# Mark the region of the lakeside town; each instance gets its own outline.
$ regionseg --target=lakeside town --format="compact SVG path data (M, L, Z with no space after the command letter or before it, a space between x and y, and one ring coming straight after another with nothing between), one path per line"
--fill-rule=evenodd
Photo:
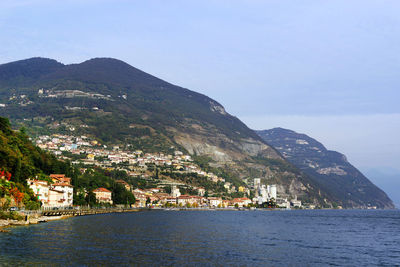
M181 194L179 188L173 186L170 194L166 193L164 189L160 188L152 188L144 190L138 188L134 189L124 180L118 180L115 182L122 185L135 196L136 202L131 206L136 208L153 207L170 207L203 208L236 208L253 207L257 204L268 202L277 198L276 186L272 185L266 187L260 184L259 177L255 182L257 185L257 196L252 200L246 197L227 200L220 197L204 197L205 191L201 187L198 195L185 195ZM73 187L71 184L71 179L61 174L50 174L53 184L46 181L31 179L27 181L29 186L42 204L43 209L65 209L73 206ZM93 191L98 203L113 205L112 192L105 188L98 188ZM300 207L301 203L299 200L298 204ZM290 206L285 207L289 210Z
M277 207L286 209L295 208L303 208L301 201L296 198L288 200L288 198L281 198L276 185L265 185L260 178L247 179L245 184L236 186L211 172L204 171L194 162L191 156L176 150L173 154L155 153L145 153L141 150L130 151L118 146L108 147L87 136L79 136L54 134L52 135L41 135L34 139L37 146L52 153L61 159L71 161L74 165L79 166L82 173L91 168L96 167L108 170L114 170L125 171L128 177L152 181L152 174L155 168L157 173L163 174L163 170L167 169L171 172L183 175L195 174L200 177L205 178L208 182L222 185L227 194L222 195L200 186L193 186L169 177L159 177L156 182L156 186L149 188L139 188L134 186L128 181L116 178L115 183L122 186L135 197L135 203L129 206L137 208L154 207L216 208ZM69 178L59 174L50 175L51 183L35 178L28 180L28 184L41 202L43 208L67 208L73 205L74 189ZM100 187L93 190L97 203L104 205L113 205L112 192L109 188ZM88 192L80 192L87 196Z

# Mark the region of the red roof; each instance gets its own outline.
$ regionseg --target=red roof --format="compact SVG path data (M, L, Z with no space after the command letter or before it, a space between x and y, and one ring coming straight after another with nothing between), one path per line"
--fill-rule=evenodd
M92 191L95 192L106 192L110 193L112 192L105 188L98 188Z
M57 178L55 179L59 178L63 178L66 176L63 174L50 174L50 178Z

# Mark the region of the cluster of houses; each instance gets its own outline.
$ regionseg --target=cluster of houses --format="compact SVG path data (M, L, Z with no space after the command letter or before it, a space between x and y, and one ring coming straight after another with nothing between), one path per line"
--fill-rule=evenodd
M161 153L144 153L140 150L132 151L123 150L118 146L109 147L102 145L97 141L85 136L76 136L68 135L55 134L51 135L43 135L38 137L35 141L36 145L42 149L47 150L62 158L66 156L62 152L68 152L74 155L85 155L85 159L81 159L77 161L73 161L74 164L82 163L86 165L92 165L104 168L111 168L117 164L123 163L123 166L119 166L119 169L124 169L129 175L134 177L139 176L146 179L146 172L148 164L153 164L156 166L163 166L172 168L172 170L185 173L195 173L201 176L206 177L211 181L216 182L223 182L228 191L236 192L236 188L229 183L225 183L225 179L218 176L210 172L203 171L200 167L193 162L190 155L186 155L180 151L175 151L173 155L168 155Z
M288 198L286 198L278 197L277 192L277 186L275 185L265 185L261 183L261 179L259 178L255 178L254 181L254 186L253 188L255 192L255 196L253 199L253 203L262 204L266 202L272 201L276 203L279 207L283 207L289 209L292 207L302 208L302 204L301 201L297 199L297 196L293 199L289 201ZM313 206L310 207L313 208Z
M73 205L73 187L71 184L71 178L65 177L65 175L59 174L51 174L50 177L52 184L47 181L32 179L28 179L27 182L29 186L33 191L35 195L42 204L43 207L47 208L57 207L61 207L65 208Z
M301 207L301 201L296 198L290 201L277 197L276 185L262 185L259 179L254 179L255 193L255 197L252 199L245 197L228 200L215 196L205 197L205 188L197 187L196 190L199 195L189 195L180 193L180 189L176 186L172 186L170 193L166 193L164 188L134 189L125 180L116 180L116 183L121 184L127 191L132 192L136 199L136 203L132 206L140 208L152 206L159 207L183 207L216 208L243 207L247 207L251 204L261 204L273 200L281 207ZM73 194L74 190L71 184L71 179L62 174L51 174L50 178L52 182L34 179L27 180L29 186L33 191L35 195L42 204L42 208L63 208L72 207L73 203ZM106 188L98 188L93 191L98 203L108 204L113 205L112 192Z
M158 206L190 207L218 208L237 207L241 207L248 206L252 201L248 198L235 198L232 200L224 200L219 197L204 197L204 188L198 188L199 195L181 195L179 189L175 186L173 186L170 194L163 192L163 189L159 188L143 189L135 189L132 191L136 199L135 207Z
M125 170L129 176L147 178L149 173L148 169L150 165L167 167L172 171L180 173L196 173L216 183L221 181L228 193L240 192L245 196L250 196L250 188L243 186L237 187L212 173L203 171L198 165L194 163L190 155L186 155L180 151L175 151L173 155L168 155L161 153L144 153L140 150L133 151L125 150L117 146L108 147L87 136L78 136L55 134L39 136L35 141L36 145L61 157L67 157L69 153L86 157L72 162L109 169ZM163 188L141 189L134 189L126 182L122 180L115 181L125 186L126 190L133 193L137 201L134 206L145 207L150 205L159 206L164 206L168 205L175 206L208 207L229 207L233 206L240 207L247 206L251 203L256 204L261 204L272 200L281 207L302 207L301 201L296 198L290 201L286 198L277 197L277 185L263 185L260 178L255 178L252 189L256 196L252 199L244 197L231 200L224 200L218 197L206 197L204 188L194 188L199 194L195 196L189 195L181 195L177 187L173 185L171 193L166 193ZM54 174L52 178L54 183L50 185L42 181L30 180L30 185L44 206L52 207L59 206L72 206L73 189L68 178L57 180ZM98 188L93 191L98 202L113 204L111 191L105 188Z
M67 177L63 174L51 174L50 178L52 182L42 180L32 179L27 180L28 185L32 190L37 198L42 204L42 208L65 208L73 206L73 194L74 190L71 184L71 178ZM113 204L112 197L112 192L105 188L98 188L92 191L96 195L96 200L100 203L106 203Z
M170 194L164 192L163 188L140 189L138 188L133 190L129 184L123 180L117 180L116 182L124 186L127 190L132 192L136 199L135 207L162 206L189 207L207 207L212 208L239 207L248 206L252 201L248 198L236 198L232 200L224 200L219 197L204 197L205 192L204 188L198 188L199 195L181 195L179 188L173 186ZM50 178L52 182L34 179L28 179L27 182L29 186L33 191L35 195L42 204L42 208L65 208L73 206L73 187L71 184L71 179L62 174L51 174ZM113 204L111 191L105 188L98 188L92 191L95 195L97 202L104 203Z

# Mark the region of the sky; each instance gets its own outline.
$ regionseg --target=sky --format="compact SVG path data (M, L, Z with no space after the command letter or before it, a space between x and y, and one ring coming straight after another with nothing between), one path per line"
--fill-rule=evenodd
M328 148L345 154L351 163L361 170L372 174L371 180L384 189L400 185L400 104L400 0L326 0L304 1L287 0L148 0L144 1L128 0L1 0L0 5L0 64L36 56L52 58L66 64L77 63L96 57L115 57L167 81L207 95L221 103L229 113L239 118L253 129L267 129L275 127L283 127L307 134L320 141ZM399 207L400 201L400 187L399 194L389 194ZM386 170L391 170L389 176L382 178Z

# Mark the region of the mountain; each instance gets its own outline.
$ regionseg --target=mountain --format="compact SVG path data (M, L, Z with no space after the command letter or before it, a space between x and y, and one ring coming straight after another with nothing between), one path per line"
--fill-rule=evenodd
M300 134L290 130L279 128L275 128L269 130L257 131L260 137L273 146L289 161L307 174L312 179L314 184L323 191L336 203L347 208L366 208L374 206L381 208L394 208L394 205L387 195L370 181L358 170L348 162L345 156L339 152L327 150L320 142L304 134Z
M328 195L317 187L313 180L284 159L279 152L269 145L237 118L227 113L222 105L209 97L169 83L135 68L120 60L109 58L96 58L77 64L65 65L54 60L42 58L33 58L0 65L0 115L9 117L17 127L25 126L31 135L54 133L65 133L75 135L88 135L107 145L118 145L131 149L141 149L147 152L171 152L178 150L191 154L195 160L211 166L217 173L236 186L245 185L244 180L251 186L251 178L260 177L265 183L278 185L278 192L283 197L292 197L296 194L301 200L319 205L330 205L331 201Z
M129 142L133 135L155 133L160 139L152 145L157 145L160 141L172 144L178 143L190 152L200 154L207 153L216 158L230 160L240 156L242 149L253 155L264 154L271 158L280 158L279 154L260 139L257 135L238 119L226 113L223 107L217 102L201 94L173 85L141 71L119 60L107 58L98 58L86 61L80 64L64 65L49 59L35 58L0 65L0 103L7 102L7 106L1 113L15 119L42 117L50 115L56 120L63 120L75 124L79 123L95 126L94 133L104 141L111 141ZM37 94L40 88L44 90L44 94ZM227 149L217 149L220 147L227 147ZM165 136L166 132L173 135Z

